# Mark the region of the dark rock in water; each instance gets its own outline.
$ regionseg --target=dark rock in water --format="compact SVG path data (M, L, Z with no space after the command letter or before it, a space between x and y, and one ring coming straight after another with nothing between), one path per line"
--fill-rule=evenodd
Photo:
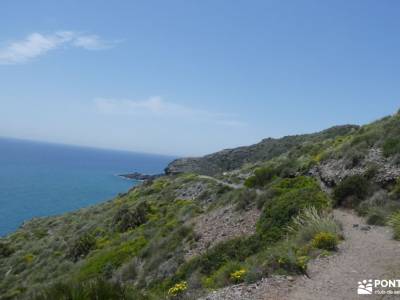
M120 176L129 179L144 181L153 180L160 177L164 175L165 174L158 174L150 175L144 174L137 172L133 172L135 173L124 174L118 175Z

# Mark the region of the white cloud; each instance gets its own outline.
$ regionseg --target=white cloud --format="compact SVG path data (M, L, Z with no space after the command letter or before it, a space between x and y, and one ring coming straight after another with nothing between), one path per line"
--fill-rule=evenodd
M111 42L102 40L99 36L95 35L88 35L86 36L79 36L73 41L73 45L77 47L81 47L87 50L99 50L111 48L115 45L116 42Z
M121 115L140 115L156 117L172 117L187 118L200 121L212 122L221 125L229 127L237 127L244 126L245 123L235 119L235 115L226 113L217 113L193 108L179 104L163 100L160 96L155 96L144 100L115 99L111 98L97 98L93 100L97 111L104 114Z
M95 35L87 35L71 31L58 31L52 34L32 33L22 40L9 43L8 45L0 49L0 64L17 64L24 63L36 57L43 55L52 50L54 50L62 46L70 45L70 46L82 48L88 50L98 50L112 47L116 43L102 40L101 38Z

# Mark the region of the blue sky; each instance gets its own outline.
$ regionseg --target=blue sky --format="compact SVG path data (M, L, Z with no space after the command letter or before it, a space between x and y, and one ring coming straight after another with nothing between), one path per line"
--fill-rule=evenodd
M362 124L395 112L400 106L400 2L361 0L307 1L224 1L220 0L142 1L32 1L4 0L0 4L0 136L12 137L147 152L181 155L199 155L225 148L254 143L263 138L316 131L338 124L351 123Z

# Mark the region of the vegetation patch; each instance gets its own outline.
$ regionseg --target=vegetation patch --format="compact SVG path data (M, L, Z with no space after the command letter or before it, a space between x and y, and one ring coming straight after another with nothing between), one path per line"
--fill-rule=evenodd
M312 246L319 249L328 250L335 250L337 246L338 242L338 237L330 232L320 232L316 234L311 242Z
M285 235L287 227L295 216L299 214L305 207L314 207L318 210L330 207L330 200L321 190L315 181L309 177L300 176L292 179L286 179L280 180L271 187L275 194L273 198L265 203L260 219L257 225L257 230L265 243L277 241Z
M341 181L334 189L333 195L335 202L335 206L342 206L354 208L363 200L366 198L369 193L369 187L370 183L364 176L360 175L353 175L355 176L350 176Z
M119 209L114 217L113 222L115 229L120 232L124 232L130 229L133 229L147 222L148 218L148 215L150 211L150 206L145 202L140 202L134 209L130 209L125 205Z
M68 250L67 255L68 258L75 262L84 257L93 249L94 249L96 245L96 241L95 237L91 234L90 233L86 233L77 238L77 239L73 240Z
M394 239L399 240L400 240L400 211L397 211L391 216L388 222L388 223L393 229L393 233Z
M0 242L0 258L3 258L8 257L15 252L14 251L14 250L8 243Z
M108 272L107 268L115 269L120 266L128 259L136 256L141 249L148 243L145 238L141 236L136 239L132 241L126 242L119 245L104 249L93 252L87 259L81 269L80 269L78 277L84 279L95 277Z
M74 300L90 300L94 299L101 300L134 300L141 299L145 300L147 297L131 287L125 286L119 282L114 282L108 281L102 278L97 278L82 282L58 282L45 289L42 289L32 294L31 300L53 300L57 299Z

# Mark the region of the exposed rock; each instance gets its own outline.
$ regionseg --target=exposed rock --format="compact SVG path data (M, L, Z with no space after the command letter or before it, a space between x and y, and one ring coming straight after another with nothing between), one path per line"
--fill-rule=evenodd
M135 173L124 174L118 175L121 177L123 177L129 179L137 180L141 181L148 180L153 180L162 176L164 176L164 174L158 174L150 175L144 174L137 172L133 172Z
M364 174L372 165L376 167L376 173L374 176L374 180L378 183L382 185L395 181L400 175L400 166L394 164L388 159L383 156L381 149L373 148L368 151L368 152L364 159L359 162L358 165L351 168L347 168L345 159L330 159L314 167L310 171L310 175L314 176L322 183L324 188L328 189L334 186L348 176Z
M188 259L196 255L202 254L209 248L222 241L241 236L247 236L255 233L255 226L261 212L255 208L245 211L235 211L233 206L217 208L209 213L201 215L193 220L194 224L194 230L199 237L198 239L186 253L185 258Z
M207 190L208 186L208 184L204 182L198 181L185 185L176 191L176 198L182 199L185 200L193 200L200 196L203 192Z

